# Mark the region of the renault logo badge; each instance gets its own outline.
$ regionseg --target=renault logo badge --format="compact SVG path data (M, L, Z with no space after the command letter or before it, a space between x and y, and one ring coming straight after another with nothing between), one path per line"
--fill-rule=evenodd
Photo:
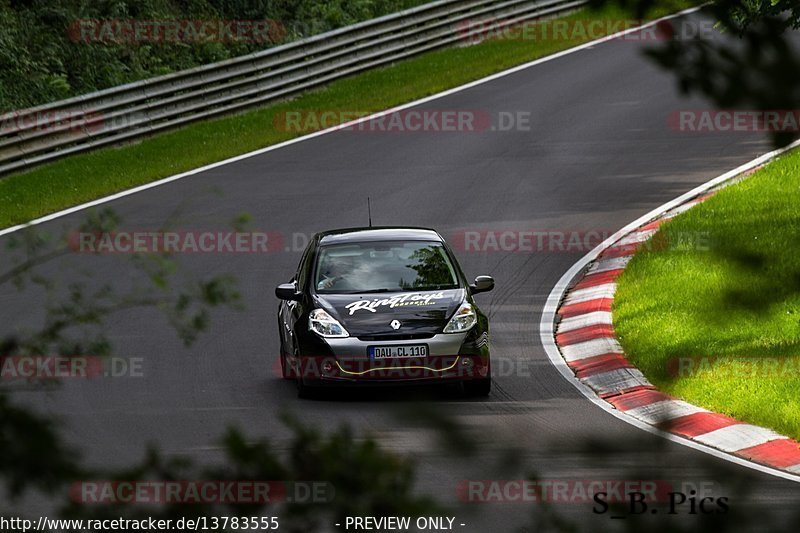
M400 321L396 320L393 320L390 324L390 325L394 330L398 330L401 326L401 325Z

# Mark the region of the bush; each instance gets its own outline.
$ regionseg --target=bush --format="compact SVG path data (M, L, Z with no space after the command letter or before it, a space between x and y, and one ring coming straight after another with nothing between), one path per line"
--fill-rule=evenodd
M229 43L143 42L139 44L97 42L81 43L77 29L80 20L273 20L281 30L270 34L279 43L312 35L421 4L427 0L151 0L135 1L36 0L20 1L0 0L0 112L28 107L233 57L269 47L270 43Z

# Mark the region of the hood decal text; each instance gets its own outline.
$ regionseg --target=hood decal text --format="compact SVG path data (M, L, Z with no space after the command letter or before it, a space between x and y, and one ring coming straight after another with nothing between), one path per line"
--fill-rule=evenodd
M438 300L445 298L445 294L441 292L429 294L414 293L395 296L389 298L369 300L358 300L350 303L345 306L351 316L357 311L365 310L374 313L381 307L386 307L393 308L405 306L423 306L436 304Z

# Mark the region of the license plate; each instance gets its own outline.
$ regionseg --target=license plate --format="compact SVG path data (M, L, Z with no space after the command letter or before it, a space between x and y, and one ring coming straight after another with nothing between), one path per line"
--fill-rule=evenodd
M421 357L427 357L428 353L428 345L395 345L393 346L371 346L367 348L370 359L408 358Z

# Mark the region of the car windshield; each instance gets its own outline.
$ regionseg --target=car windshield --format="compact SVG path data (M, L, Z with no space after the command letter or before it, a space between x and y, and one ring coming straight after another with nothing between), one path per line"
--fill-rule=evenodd
M315 273L315 286L318 293L350 293L414 291L450 289L459 287L454 267L441 243L420 241L391 241L332 245L322 247L318 255Z

